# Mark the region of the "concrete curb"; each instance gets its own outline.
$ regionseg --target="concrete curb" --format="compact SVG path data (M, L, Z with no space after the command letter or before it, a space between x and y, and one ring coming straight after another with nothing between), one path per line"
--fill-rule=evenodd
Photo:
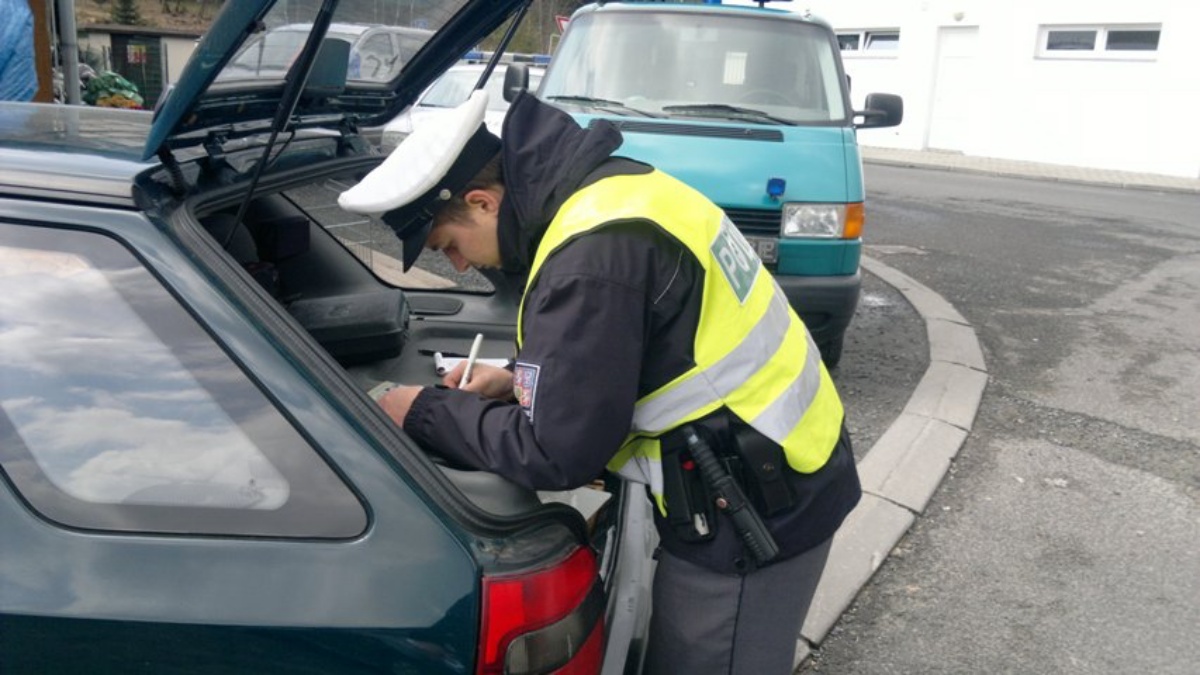
M944 477L972 427L988 377L980 345L970 324L943 298L906 275L866 255L861 266L901 292L926 323L930 352L930 365L899 416L871 448L858 466L865 496L835 536L827 565L798 639L794 665L797 669L822 641L924 509Z

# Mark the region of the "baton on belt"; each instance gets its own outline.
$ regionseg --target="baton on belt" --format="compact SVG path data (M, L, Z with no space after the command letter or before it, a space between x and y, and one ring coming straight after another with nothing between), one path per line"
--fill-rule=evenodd
M769 531L734 479L721 465L707 442L702 439L692 427L684 428L685 437L689 451L699 467L703 478L713 497L716 507L730 517L735 530L759 566L768 563L778 555L779 548Z

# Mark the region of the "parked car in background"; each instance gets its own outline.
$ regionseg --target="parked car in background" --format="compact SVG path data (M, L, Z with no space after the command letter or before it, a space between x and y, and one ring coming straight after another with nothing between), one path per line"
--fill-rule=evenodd
M856 134L858 128L895 126L901 122L903 110L899 96L872 93L866 97L866 111L853 111L835 35L829 24L809 13L711 3L605 2L583 6L571 17L537 95L571 113L584 127L597 119L611 120L625 135L620 154L648 162L693 186L719 205L752 244L806 324L829 367L840 362L845 333L856 310L861 285L860 260L865 217L863 176Z
M430 290L427 277L400 275L400 244L382 220L341 211L336 197L384 160L357 130L391 120L461 56L520 9L525 0L465 0L437 2L239 0L226 3L176 84L154 111L0 102L0 671L6 673L635 673L647 624L654 530L644 491L609 478L575 492L539 494L489 473L457 469L429 456L386 416L368 393L382 381L436 384L434 352L465 352L481 332L484 358L512 356L517 308L508 290ZM361 23L385 15L417 21L431 29L407 66L382 83L347 78L351 43L319 34L323 26ZM219 77L258 25L306 25L317 34L276 69Z
M427 89L413 106L384 126L382 134L382 145L385 150L392 149L418 126L431 117L465 102L483 74L486 64L461 64L452 67ZM504 97L503 88L507 66L499 63L487 80L485 87L489 94L488 107L485 113L485 123L492 133L499 135L509 103ZM544 74L544 68L530 66L528 89L535 90Z
M330 26L326 36L348 42L351 46L347 75L348 79L380 82L392 80L432 34L430 30L394 25L334 23ZM247 76L282 76L292 64L311 31L311 24L285 24L256 35L248 41L221 74L223 79L234 79Z

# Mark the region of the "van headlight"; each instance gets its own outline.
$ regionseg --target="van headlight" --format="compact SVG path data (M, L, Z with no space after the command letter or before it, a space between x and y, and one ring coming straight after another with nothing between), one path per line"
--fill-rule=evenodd
M788 202L783 205L781 215L781 233L783 237L802 238L821 238L828 239L841 238L852 239L861 236L863 221L863 203L832 204Z
M843 232L845 208L845 204L831 204L797 203L784 203L782 210L782 236L791 237L840 238Z

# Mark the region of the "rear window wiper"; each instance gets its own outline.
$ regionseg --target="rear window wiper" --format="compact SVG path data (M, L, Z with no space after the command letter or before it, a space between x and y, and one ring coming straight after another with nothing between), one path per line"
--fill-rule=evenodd
M632 112L647 117L657 118L662 116L651 112L631 107L619 101L585 96L571 95L562 95L560 96L547 96L548 100L567 103L578 104L597 109L620 113L625 111Z
M684 105L671 105L662 107L664 112L673 113L696 113L703 114L710 113L718 116L739 118L748 116L780 124L792 126L796 125L795 121L777 117L760 110L722 104L688 104Z

